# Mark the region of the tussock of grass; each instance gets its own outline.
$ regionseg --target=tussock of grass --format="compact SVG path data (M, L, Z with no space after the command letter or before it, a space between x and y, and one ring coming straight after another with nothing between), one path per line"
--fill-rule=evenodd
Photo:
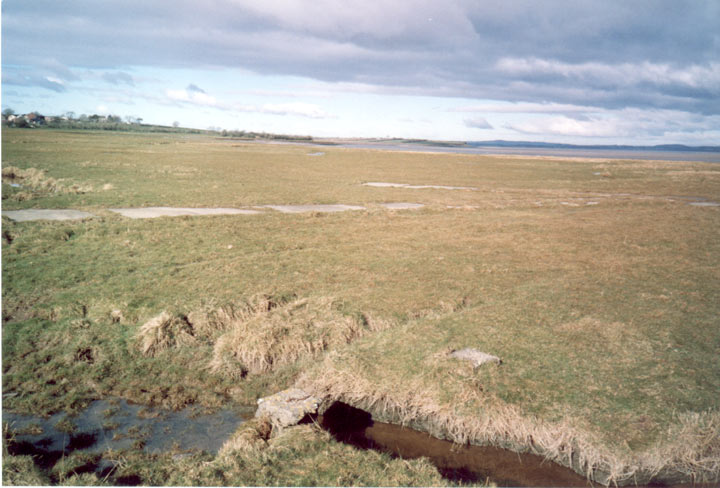
M226 332L220 336L214 346L213 358L210 364L211 370L234 377L240 377L247 373L258 374L272 370L276 367L295 362L302 358L315 357L326 350L352 342L367 332L376 331L387 326L387 322L376 320L364 315L359 319L342 313L333 298L321 297L296 299L266 311L236 314L224 314L230 321L223 321L222 325Z
M32 168L22 169L15 166L6 166L2 168L2 181L7 182L20 184L24 189L32 191L19 191L12 194L11 198L20 201L26 200L33 197L33 193L64 193L79 194L91 191L90 186L83 186L75 184L68 185L62 180L46 176L45 171L40 169Z
M147 322L138 331L137 338L142 353L147 356L154 356L159 352L166 350L173 347L193 344L195 341L192 328L188 322L182 318L174 316L165 311Z
M237 451L242 451L262 449L267 447L272 429L272 425L267 418L255 418L243 423L239 429L224 443L219 453L220 457L230 456Z
M152 357L173 348L203 344L212 345L212 355L208 367L210 372L234 379L240 379L249 374L259 374L273 371L280 367L315 357L328 350L348 344L367 333L382 330L389 327L391 322L363 313L350 314L342 310L343 304L330 297L297 298L293 295L279 296L267 294L257 294L249 299L216 307L208 306L203 309L191 312L185 316L163 312L140 327L136 336L136 343L143 355Z

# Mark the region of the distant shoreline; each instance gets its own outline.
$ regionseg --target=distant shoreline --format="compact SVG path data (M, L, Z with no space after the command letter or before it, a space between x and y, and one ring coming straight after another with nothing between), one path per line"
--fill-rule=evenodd
M421 143L413 142L377 141L359 140L355 141L326 139L307 143L311 145L332 145L336 147L398 151L493 155L583 158L600 159L621 159L679 161L720 163L720 151L704 150L688 147L684 151L677 146L670 149L663 146L646 147L620 146L616 147L559 145L557 147L538 145L534 146L530 143L518 143L518 145L495 145L479 143L434 144L430 141Z

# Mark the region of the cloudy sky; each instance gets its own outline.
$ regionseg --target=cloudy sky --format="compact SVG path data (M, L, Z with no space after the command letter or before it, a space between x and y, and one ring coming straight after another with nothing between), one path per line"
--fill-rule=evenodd
M720 2L716 0L516 0L366 0L358 1L336 0L2 0L2 106L19 112L107 114L141 117L145 122L203 128L212 127L320 136L409 137L456 140L498 139L601 144L720 144Z

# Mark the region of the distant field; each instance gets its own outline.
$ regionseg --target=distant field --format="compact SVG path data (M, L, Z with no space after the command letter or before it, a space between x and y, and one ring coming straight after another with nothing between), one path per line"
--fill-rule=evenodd
M308 146L245 143L202 135L134 134L2 129L3 210L33 208L86 210L99 216L83 222L2 222L3 409L41 414L81 408L92 400L116 395L140 403L164 406L246 404L293 384L367 410L378 418L412 425L459 442L492 443L518 450L532 449L603 481L628 481L634 474L654 472L668 479L718 480L720 461L720 207L689 205L693 202L720 202L720 165L707 163L613 160L609 161L414 153L323 147L321 156ZM207 484L290 484L289 465L315 472L318 453L330 449L347 471L304 480L309 484L348 484L365 479L368 484L440 484L447 482L421 461L406 467L342 446L304 427L293 436L275 474L255 453L246 466L267 466L257 478L220 477L207 466L210 461L239 476L245 468L226 459L188 458L171 470L168 458L134 458L128 465L147 482L164 483L163 472L173 471L176 484L199 478ZM132 220L106 210L117 207L244 207L293 204L341 204L365 206L365 210L328 214L316 213L178 217ZM144 348L140 327L164 311L186 319L169 339ZM477 368L447 356L452 349L473 347L502 358L502 365ZM219 309L252 311L253 318L234 328L219 324ZM471 187L475 190L363 186L367 182ZM391 202L423 203L423 209L391 211L378 205ZM278 308L266 316L256 314L259 295ZM4 177L9 166L26 172L24 179ZM395 466L383 476L382 463Z

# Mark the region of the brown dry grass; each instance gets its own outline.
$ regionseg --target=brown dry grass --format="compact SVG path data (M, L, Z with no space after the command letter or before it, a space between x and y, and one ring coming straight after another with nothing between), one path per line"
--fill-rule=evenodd
M174 347L193 344L195 341L192 327L187 321L163 311L162 313L143 324L138 331L137 338L141 352L147 356L154 356L158 353Z
M229 320L221 321L226 332L219 337L215 343L212 362L210 364L211 370L234 377L243 377L246 373L257 374L269 371L279 366L295 362L302 358L315 357L324 351L350 343L367 332L379 330L387 326L387 322L366 318L359 320L355 317L345 315L338 310L337 304L331 297L296 299L274 308L260 312L224 314Z
M83 194L93 190L90 186L68 183L64 180L47 176L44 170L33 168L22 169L15 166L4 166L2 169L2 178L3 182L13 183L21 185L22 190L12 191L8 197L12 200L19 201L23 201L47 194Z
M530 452L571 468L591 480L605 485L644 484L651 481L712 483L720 480L720 413L711 411L682 416L679 423L669 429L665 436L644 452L621 451L604 447L602 440L589 433L585 425L578 425L578 420L567 418L554 422L550 422L524 414L517 408L468 390L450 402L440 400L443 394L423 381L384 382L372 381L362 375L363 364L350 365L341 369L334 367L331 355L319 371L301 377L297 385L324 399L326 405L335 401L341 401L370 412L378 420L405 425L460 444L493 445L520 452ZM469 415L458 406L474 401L483 405Z
M293 296L281 297L265 294L258 294L246 300L215 307L209 305L186 315L172 314L166 311L148 321L139 328L136 337L137 346L144 356L154 356L169 349L206 343L213 346L212 357L208 365L211 372L238 380L248 374L261 374L301 360L316 357L324 352L350 343L367 333L382 330L391 326L391 321L380 320L369 314L363 313L347 314L341 310L343 304L329 297L298 298Z
M219 453L220 457L234 456L237 451L257 450L267 447L272 429L270 421L266 418L255 418L243 423L239 429L224 443Z

